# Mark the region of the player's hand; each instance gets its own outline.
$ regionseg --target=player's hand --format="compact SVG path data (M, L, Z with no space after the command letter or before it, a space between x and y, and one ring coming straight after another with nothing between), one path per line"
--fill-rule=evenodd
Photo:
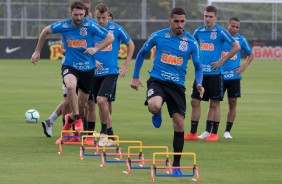
M240 75L245 71L247 67L245 65L241 65L243 66L238 67L235 72L236 74Z
M97 69L100 70L104 69L103 68L102 63L97 60L95 60Z
M85 54L94 55L97 51L96 47L92 48L86 48L85 53L84 51Z
M216 62L211 63L211 69L215 71L217 71L223 64L224 63L222 59L221 59Z
M122 65L119 70L119 73L121 77L125 77L126 73L127 73L128 67L127 65Z
M205 91L205 89L201 86L203 85L198 84L197 86L197 90L199 93L199 95L202 99Z
M31 60L31 62L35 65L38 61L40 58L40 53L35 51L32 55Z
M131 82L131 88L136 89L134 90L138 91L138 86L140 85L142 88L143 86L142 82L138 79L137 78L133 78Z

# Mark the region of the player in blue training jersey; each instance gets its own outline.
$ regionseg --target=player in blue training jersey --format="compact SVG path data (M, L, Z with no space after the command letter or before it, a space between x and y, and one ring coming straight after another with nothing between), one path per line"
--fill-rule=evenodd
M89 98L88 105L88 123L88 130L94 130L95 126L95 101L98 105L99 109L99 114L101 122L101 128L100 135L113 135L112 123L112 119L111 115L112 111L112 103L115 99L118 76L120 73L120 77L124 77L127 72L129 63L132 58L135 46L129 35L125 31L122 27L115 23L109 21L109 9L107 5L103 3L99 3L95 8L95 18L98 24L106 29L113 34L114 38L113 42L105 48L96 53L95 54L95 59L100 62L103 68L100 70L96 69L95 71L94 84L92 93ZM118 54L120 47L121 43L127 44L127 56L123 65L119 69L118 64ZM114 142L109 142L107 137L101 137L99 141L99 146L103 146L103 142L107 141L106 146L110 146L114 144ZM103 39L95 35L94 39L95 45L100 45ZM94 140L90 138L86 139L86 143L90 143Z
M54 123L60 115L62 115L62 119L63 125L64 127L65 121L65 115L68 113L70 113L69 104L67 98L67 93L66 89L65 84L62 85L63 93L63 100L59 103L54 111L50 116L49 118L43 121L42 120L42 125L44 133L46 136L47 137L52 137L53 125ZM80 0L84 3L88 10L85 15L86 17L91 18L92 18L92 14L90 11L91 3L90 5L90 0ZM64 48L62 40L61 39L60 43L62 47L63 52L62 63L64 62L65 56L65 48Z
M40 57L40 52L48 34L61 33L66 51L65 60L62 66L62 77L67 89L67 95L71 110L71 114L66 118L63 130L69 130L74 121L76 131L84 130L82 121L83 113L85 107L88 99L94 77L95 59L94 61L93 54L109 45L114 39L111 33L96 24L90 19L85 17L85 15L88 10L84 3L80 1L74 1L71 5L71 14L72 18L54 23L48 26L43 29L34 52L31 59L32 63L36 64ZM103 42L98 46L94 46L94 36L97 36L104 38ZM76 92L78 86L78 95Z
M195 70L196 84L200 99L203 95L204 89L202 86L202 70L200 60L199 46L195 39L186 31L184 29L186 22L186 16L185 11L181 8L173 8L170 14L169 23L171 27L153 33L146 42L138 53L136 60L131 87L136 90L138 90L138 86L143 84L142 83L139 78L140 71L146 55L156 45L156 56L153 63L153 67L150 73L150 77L147 83L147 91L145 104L148 105L148 109L152 114L152 120L153 124L156 128L160 127L162 122L161 109L164 102L166 102L169 114L172 119L174 132L173 144L174 152L182 152L184 144L184 121L186 112L185 81L187 70L188 60L191 55ZM180 166L180 155L175 155L174 157L173 166L177 167L173 170L175 174L181 174L181 170L176 166Z
M232 57L240 48L239 44L235 41L233 37L224 29L215 23L217 18L217 11L216 7L212 6L207 6L204 12L204 21L205 25L200 27L194 31L194 36L200 46L201 63L203 70L203 87L205 88L205 92L203 98L201 99L196 88L196 84L194 82L191 97L192 114L191 117L191 128L190 133L186 134L184 138L186 140L192 140L205 139L205 141L217 141L218 137L217 133L220 120L220 102L223 98L223 71L221 66L223 65L225 61ZM205 132L199 136L197 134L198 123L200 118L201 111L200 104L201 100L208 101L210 100L210 103L207 118L207 127ZM221 59L221 54L224 42L225 42L233 47L228 54Z
M241 48L241 51L244 51L247 56L246 60L244 64L240 66L240 61L242 56L242 52L237 52L233 57L225 62L223 66L224 84L224 92L227 91L228 98L229 110L227 115L227 119L226 128L224 134L224 138L231 139L232 137L230 133L233 124L236 116L237 98L241 97L241 87L240 82L242 78L241 75L247 68L254 58L254 55L250 46L246 38L238 34L240 27L240 23L239 18L233 17L229 19L227 26L228 32L232 35L239 44ZM225 43L223 47L222 56L223 57L230 51L231 47Z

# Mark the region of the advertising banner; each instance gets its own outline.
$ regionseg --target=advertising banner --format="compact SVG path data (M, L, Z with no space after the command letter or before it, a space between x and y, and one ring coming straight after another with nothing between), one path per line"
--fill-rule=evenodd
M0 59L30 59L33 52L36 46L37 40L35 39L0 39ZM256 60L282 60L282 41L251 41L248 43L252 46L254 55ZM63 55L63 51L60 44L60 39L47 39L44 44L41 53L41 59L60 60ZM135 46L135 50L132 58L136 58L138 52L144 44L146 40L133 40ZM119 59L125 59L127 55L127 47L125 44L121 44L119 52ZM154 47L148 55L147 53L146 59L153 59L155 56L155 49ZM247 57L244 54L243 57Z
M36 40L34 39L0 39L0 59L24 59L31 58L32 53L33 54L36 44Z

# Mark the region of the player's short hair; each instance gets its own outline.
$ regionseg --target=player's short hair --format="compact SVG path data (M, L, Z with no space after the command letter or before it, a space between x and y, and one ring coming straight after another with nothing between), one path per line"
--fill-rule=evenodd
M112 19L112 22L114 18L112 13L110 11L109 13L109 17L113 18Z
M96 12L96 10L103 14L103 13L108 12L109 12L109 9L107 5L103 3L100 3L96 5L95 10Z
M207 6L205 10L207 12L214 12L215 15L217 15L217 8L215 6L209 5L211 6Z
M240 20L236 17L231 17L229 20L229 22L233 21L240 22Z
M172 18L174 14L179 15L186 15L186 14L184 10L184 9L177 7L176 7L172 9L170 14L170 18Z
M85 3L79 0L78 1L74 1L71 5L71 11L74 9L84 9L85 11L85 16L88 15L88 7L84 4Z
M90 4L90 0L80 0L84 3Z

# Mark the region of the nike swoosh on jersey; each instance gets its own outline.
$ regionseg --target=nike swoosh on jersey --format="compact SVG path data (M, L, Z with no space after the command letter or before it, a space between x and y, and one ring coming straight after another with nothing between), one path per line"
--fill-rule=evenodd
M8 54L12 53L20 49L21 49L21 47L17 47L13 48L6 47L5 52Z

